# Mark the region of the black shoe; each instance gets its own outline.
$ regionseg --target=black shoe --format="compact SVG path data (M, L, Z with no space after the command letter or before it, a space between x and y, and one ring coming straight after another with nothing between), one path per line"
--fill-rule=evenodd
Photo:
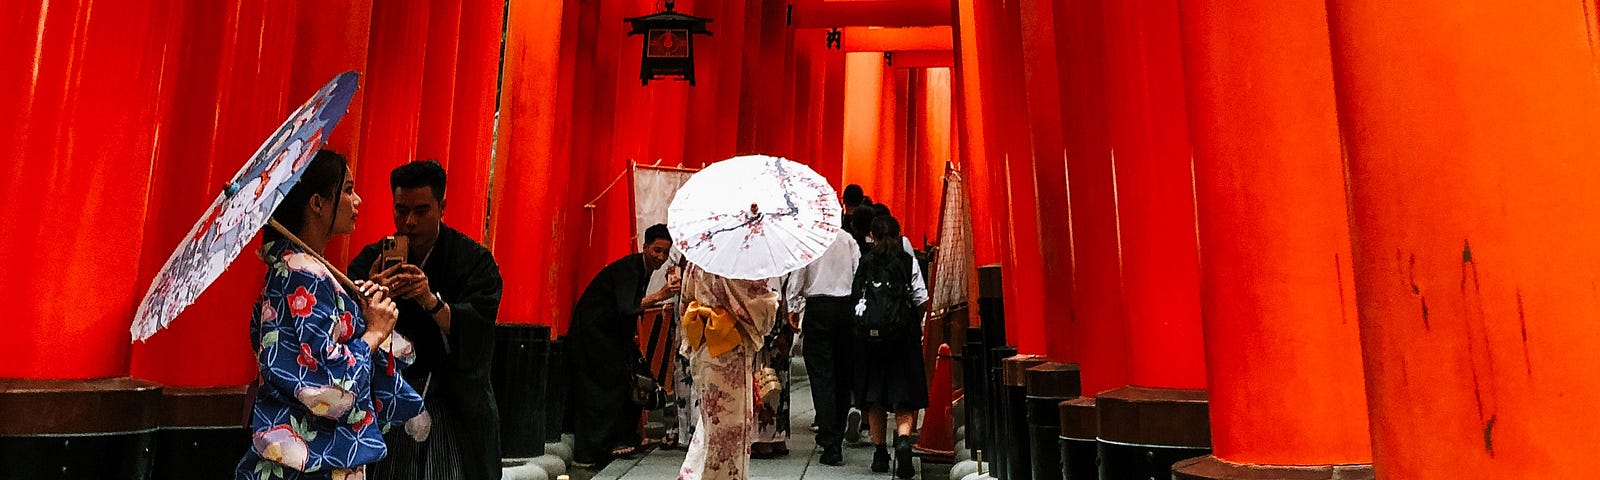
M758 443L752 444L751 449L750 458L755 459L769 459L775 457L770 443Z
M912 462L912 445L910 437L902 435L897 437L895 443L896 477L902 479L911 479L915 474Z
M871 469L872 472L883 473L889 471L889 467L890 457L885 445L875 445L876 449L872 460Z
M831 448L824 448L820 458L819 463L831 466L840 466L844 464L841 448L837 447L833 447Z

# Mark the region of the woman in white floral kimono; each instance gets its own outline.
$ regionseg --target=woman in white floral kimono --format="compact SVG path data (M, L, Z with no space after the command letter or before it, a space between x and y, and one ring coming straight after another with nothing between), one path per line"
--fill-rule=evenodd
M699 398L700 414L697 427L679 475L680 480L747 479L750 453L749 440L753 426L752 364L765 334L771 329L777 309L778 296L765 281L734 280L706 272L692 264L683 275L682 296L688 304L682 327L684 343L679 348L690 361L695 391Z

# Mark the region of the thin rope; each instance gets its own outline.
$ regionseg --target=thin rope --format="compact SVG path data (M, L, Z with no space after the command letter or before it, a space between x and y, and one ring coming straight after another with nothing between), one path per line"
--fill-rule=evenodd
M592 209L596 208L596 203L608 193L621 179L625 177L628 172L628 169L623 169L611 183L598 195L593 199L584 205L584 208Z
M586 246L592 246L593 235L597 205L597 202L602 198L623 178L628 174L630 169L626 168L620 173L619 173L609 185L593 199L584 205L583 208L588 209L590 214L590 225L587 237Z

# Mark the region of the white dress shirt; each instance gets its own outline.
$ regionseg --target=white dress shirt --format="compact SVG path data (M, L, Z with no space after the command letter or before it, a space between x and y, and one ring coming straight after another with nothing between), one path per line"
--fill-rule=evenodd
M804 310L806 297L822 296L833 297L848 297L852 294L853 280L859 263L860 253L857 243L849 233L840 230L837 234L836 238L818 258L806 266L790 274L787 291L783 292L791 312L800 313Z
M913 307L919 307L929 300L929 294L920 267L920 263L916 259L914 250L912 245L908 238L902 236L902 244L905 251L912 256L913 273L912 280L912 285Z

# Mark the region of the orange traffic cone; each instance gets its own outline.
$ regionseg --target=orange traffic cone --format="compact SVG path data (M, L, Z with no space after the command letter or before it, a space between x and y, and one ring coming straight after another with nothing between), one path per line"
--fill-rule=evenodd
M919 442L914 446L914 450L925 462L954 463L954 431L951 413L952 392L951 367L951 352L948 344L941 344L936 358L933 379L929 394L929 406L921 429Z

